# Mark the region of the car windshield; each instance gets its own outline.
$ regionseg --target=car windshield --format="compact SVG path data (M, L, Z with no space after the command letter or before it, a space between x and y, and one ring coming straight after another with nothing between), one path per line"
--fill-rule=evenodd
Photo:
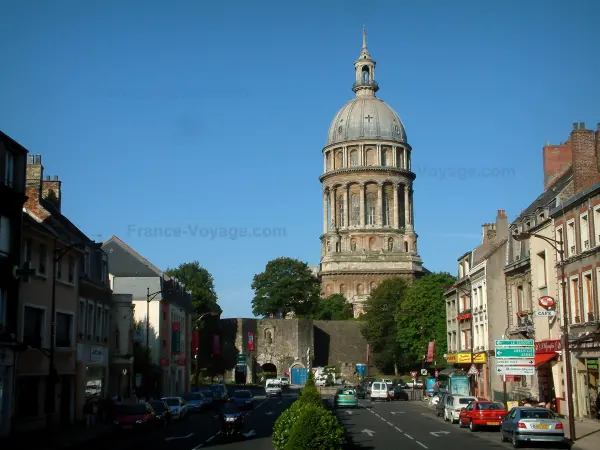
M204 396L205 397L212 398L213 396L213 392L211 391L202 391L202 393Z
M184 400L189 401L198 401L202 400L202 398L201 394L195 393L192 393L184 395Z
M458 399L459 404L465 404L465 405L470 403L476 400L476 399L468 397L466 398L460 398Z
M151 402L150 404L155 411L160 414L161 413L164 411L164 403L162 402Z
M248 391L237 391L234 393L234 397L244 399L249 398L251 397L251 393Z
M491 402L489 403L481 403L477 404L477 410L485 410L483 411L490 410L504 410L505 408L501 403Z
M354 390L348 389L343 391L343 395L353 395L355 394Z
M117 405L117 413L122 416L137 415L143 415L147 413L147 408L145 404L132 404L124 405L126 404Z
M554 419L555 415L549 410L545 410L539 409L541 410L522 410L521 413L521 418L524 419Z
M273 383L270 383L266 385L266 388L274 388L278 387L277 385Z
M169 406L179 406L179 399L177 398L165 398L164 400L167 404Z

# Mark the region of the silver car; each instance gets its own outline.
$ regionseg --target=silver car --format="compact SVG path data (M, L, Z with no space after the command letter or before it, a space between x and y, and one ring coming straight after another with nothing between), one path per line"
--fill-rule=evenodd
M570 445L565 440L564 428L562 423L558 417L550 410L540 407L516 407L511 409L501 424L500 431L501 441L505 442L510 440L515 448L519 447L523 444L530 442L546 442L555 443L562 448Z

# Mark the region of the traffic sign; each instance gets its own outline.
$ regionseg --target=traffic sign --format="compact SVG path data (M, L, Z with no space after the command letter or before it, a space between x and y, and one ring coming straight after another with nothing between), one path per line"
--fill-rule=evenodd
M426 369L421 369L421 375L423 376L427 376L428 374L428 370Z
M531 376L535 375L535 367L520 367L514 366L510 367L500 366L496 366L496 374L508 375Z
M479 371L474 364L472 364L468 372L468 375L478 375L479 373Z
M515 340L495 340L495 346L498 347L533 347L534 345L534 340L530 339L519 339Z
M412 371L414 372L411 372L411 376L414 380L417 376L419 374L415 371Z
M512 359L504 358L500 358L496 360L496 366L535 366L535 360L528 358L516 358Z
M496 358L534 358L535 352L533 345L532 347L504 347L496 348L495 353Z

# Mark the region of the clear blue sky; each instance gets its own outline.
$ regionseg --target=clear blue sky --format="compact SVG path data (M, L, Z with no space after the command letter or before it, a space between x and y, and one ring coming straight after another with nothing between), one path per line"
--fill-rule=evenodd
M213 274L224 316L251 316L251 279L273 258L286 255L314 264L319 263L322 201L319 177L323 167L321 152L329 125L338 109L352 97L353 63L361 51L361 25L367 24L370 53L377 62L378 95L397 110L406 127L416 173L415 214L422 258L429 270L456 272L456 257L480 243L481 223L494 221L497 209L506 209L511 220L542 192L542 145L566 140L574 122L584 121L590 128L600 121L599 1L592 1L368 1L225 1L3 1L0 19L0 52L3 62L0 74L0 128L34 153L42 155L47 175L59 175L63 182L63 212L92 238L119 236L156 265L164 268L197 259ZM223 238L200 237L200 228L286 228L285 237ZM192 231L183 237L141 237L129 227L179 227ZM442 170L493 172L496 176L450 176Z

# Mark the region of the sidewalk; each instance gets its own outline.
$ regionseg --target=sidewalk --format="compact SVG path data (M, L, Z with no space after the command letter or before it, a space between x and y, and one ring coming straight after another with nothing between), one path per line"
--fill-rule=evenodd
M584 419L576 419L575 424L575 428L577 440L573 444L573 449L588 450L596 450L600 449L600 422ZM565 436L570 439L568 427L568 419L566 418L561 419L565 428Z
M0 440L0 447L9 449L26 448L35 448L36 450L57 449L61 449L65 450L74 447L82 445L89 442L101 439L108 436L114 432L114 427L110 424L99 424L90 428L80 427L76 426L72 428L63 430L58 430L54 436L48 436L44 430L38 430L27 433L22 433L16 434L4 440ZM41 446L40 442L45 442Z

